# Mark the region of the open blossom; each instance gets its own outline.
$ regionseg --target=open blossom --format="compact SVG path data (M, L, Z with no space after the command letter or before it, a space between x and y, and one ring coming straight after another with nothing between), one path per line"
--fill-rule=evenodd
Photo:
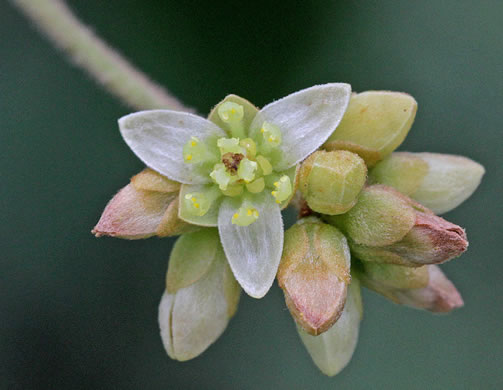
M348 84L334 83L308 88L271 103L260 110L244 99L231 94L215 107L207 119L188 113L166 110L141 111L119 119L120 132L131 149L149 168L175 182L181 183L178 200L178 218L190 224L206 227L217 227L224 251L235 277L246 292L257 299L264 296L272 284L280 261L283 247L283 225L280 210L288 205L296 189L296 165L323 144L340 122L350 99L351 89ZM100 233L99 225L95 230Z

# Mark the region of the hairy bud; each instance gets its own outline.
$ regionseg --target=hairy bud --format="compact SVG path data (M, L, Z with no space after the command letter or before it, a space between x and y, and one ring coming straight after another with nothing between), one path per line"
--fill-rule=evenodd
M399 241L389 245L378 247L360 245L350 241L351 250L360 260L415 266L429 264L437 264L445 262L461 255L468 248L468 241L464 230L460 227L434 215L416 211L416 217L414 225L408 233Z

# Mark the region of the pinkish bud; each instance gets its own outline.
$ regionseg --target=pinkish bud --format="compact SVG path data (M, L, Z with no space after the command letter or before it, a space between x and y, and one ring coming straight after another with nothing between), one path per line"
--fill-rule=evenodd
M415 223L411 230L398 242L385 246L377 247L360 245L350 241L350 245L352 252L361 260L413 266L428 264L436 264L445 262L461 255L468 248L468 241L464 230L460 227L432 214L424 213L416 210L416 218Z
M312 335L318 335L329 329L337 320L341 314L346 300L347 286L350 281L349 269L350 263L350 256L346 238L335 228L312 217L300 221L285 232L284 250L277 277L279 285L283 289L287 305L296 322L308 333Z
M360 276L361 281L364 286L384 296L397 304L404 304L415 308L428 310L434 312L446 313L463 306L463 299L451 281L448 280L438 266L432 265L416 268L403 267L403 272L399 271L400 266L381 264L379 275L375 272L367 272L371 263L364 263L362 272ZM426 286L418 288L414 288L418 280L423 279L427 276L428 280ZM390 268L390 272L383 271L387 268ZM405 269L414 270L406 272ZM427 271L427 275L424 275L424 271Z
M170 193L138 190L132 184L128 184L117 193L107 205L98 223L92 231L92 233L99 237L104 235L128 239L138 239L150 237L155 235L158 227L169 205L175 196Z

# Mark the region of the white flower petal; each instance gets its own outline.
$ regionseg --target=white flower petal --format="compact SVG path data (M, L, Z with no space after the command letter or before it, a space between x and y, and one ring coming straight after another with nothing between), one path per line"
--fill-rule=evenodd
M270 288L274 280L281 257L283 246L283 224L279 206L269 194L261 194L251 199L252 205L258 210L259 214L258 220L247 226L239 226L231 223L232 218L241 205L239 200L226 197L219 210L218 223L220 237L225 253L235 277L247 294L255 298L262 298Z
M183 157L183 147L192 135L204 141L211 137L224 137L227 133L211 122L198 116L188 113L166 110L152 110L134 113L123 117L119 119L119 125L122 136L130 148L146 165L173 180L188 184L202 184L210 181L207 170L201 169L201 165L185 163Z
M325 375L333 376L340 372L349 362L352 356L357 344L359 329L359 325L362 315L360 283L353 275L352 281L348 288L346 303L342 314L335 324L328 330L320 335L316 336L312 336L307 333L297 326L298 332L305 346L314 362Z
M281 161L275 166L275 170L283 170L288 168L307 157L311 153L320 147L333 132L341 120L348 105L351 94L351 85L342 83L333 83L316 86L293 93L264 107L257 115L253 121L250 130L250 135L254 137L265 121L279 127L282 134L282 141L279 147L283 153Z

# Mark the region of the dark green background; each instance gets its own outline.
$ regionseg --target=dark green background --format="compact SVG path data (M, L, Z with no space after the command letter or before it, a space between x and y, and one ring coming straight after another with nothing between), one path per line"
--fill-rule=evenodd
M158 332L157 311L172 239L153 239L133 242L111 239L95 239L90 233L108 199L143 166L120 138L115 120L130 111L105 92L79 70L69 65L5 0L0 1L0 168L1 187L0 352L0 389L499 389L503 388L503 293L501 253L502 184L501 180L503 81L503 2L497 1L370 1L271 2L125 1L70 1L82 19L141 68L203 114L228 93L237 93L260 105L312 84L339 81L351 83L354 90L387 89L409 92L420 102L416 123L401 150L454 153L468 156L484 164L488 171L476 195L446 217L466 228L471 245L467 254L443 267L465 297L465 308L443 317L390 304L379 296L364 292L365 313L358 347L350 365L336 378L325 377L315 368L298 337L277 285L261 301L242 296L239 310L221 339L199 358L184 364L169 360L163 349Z

